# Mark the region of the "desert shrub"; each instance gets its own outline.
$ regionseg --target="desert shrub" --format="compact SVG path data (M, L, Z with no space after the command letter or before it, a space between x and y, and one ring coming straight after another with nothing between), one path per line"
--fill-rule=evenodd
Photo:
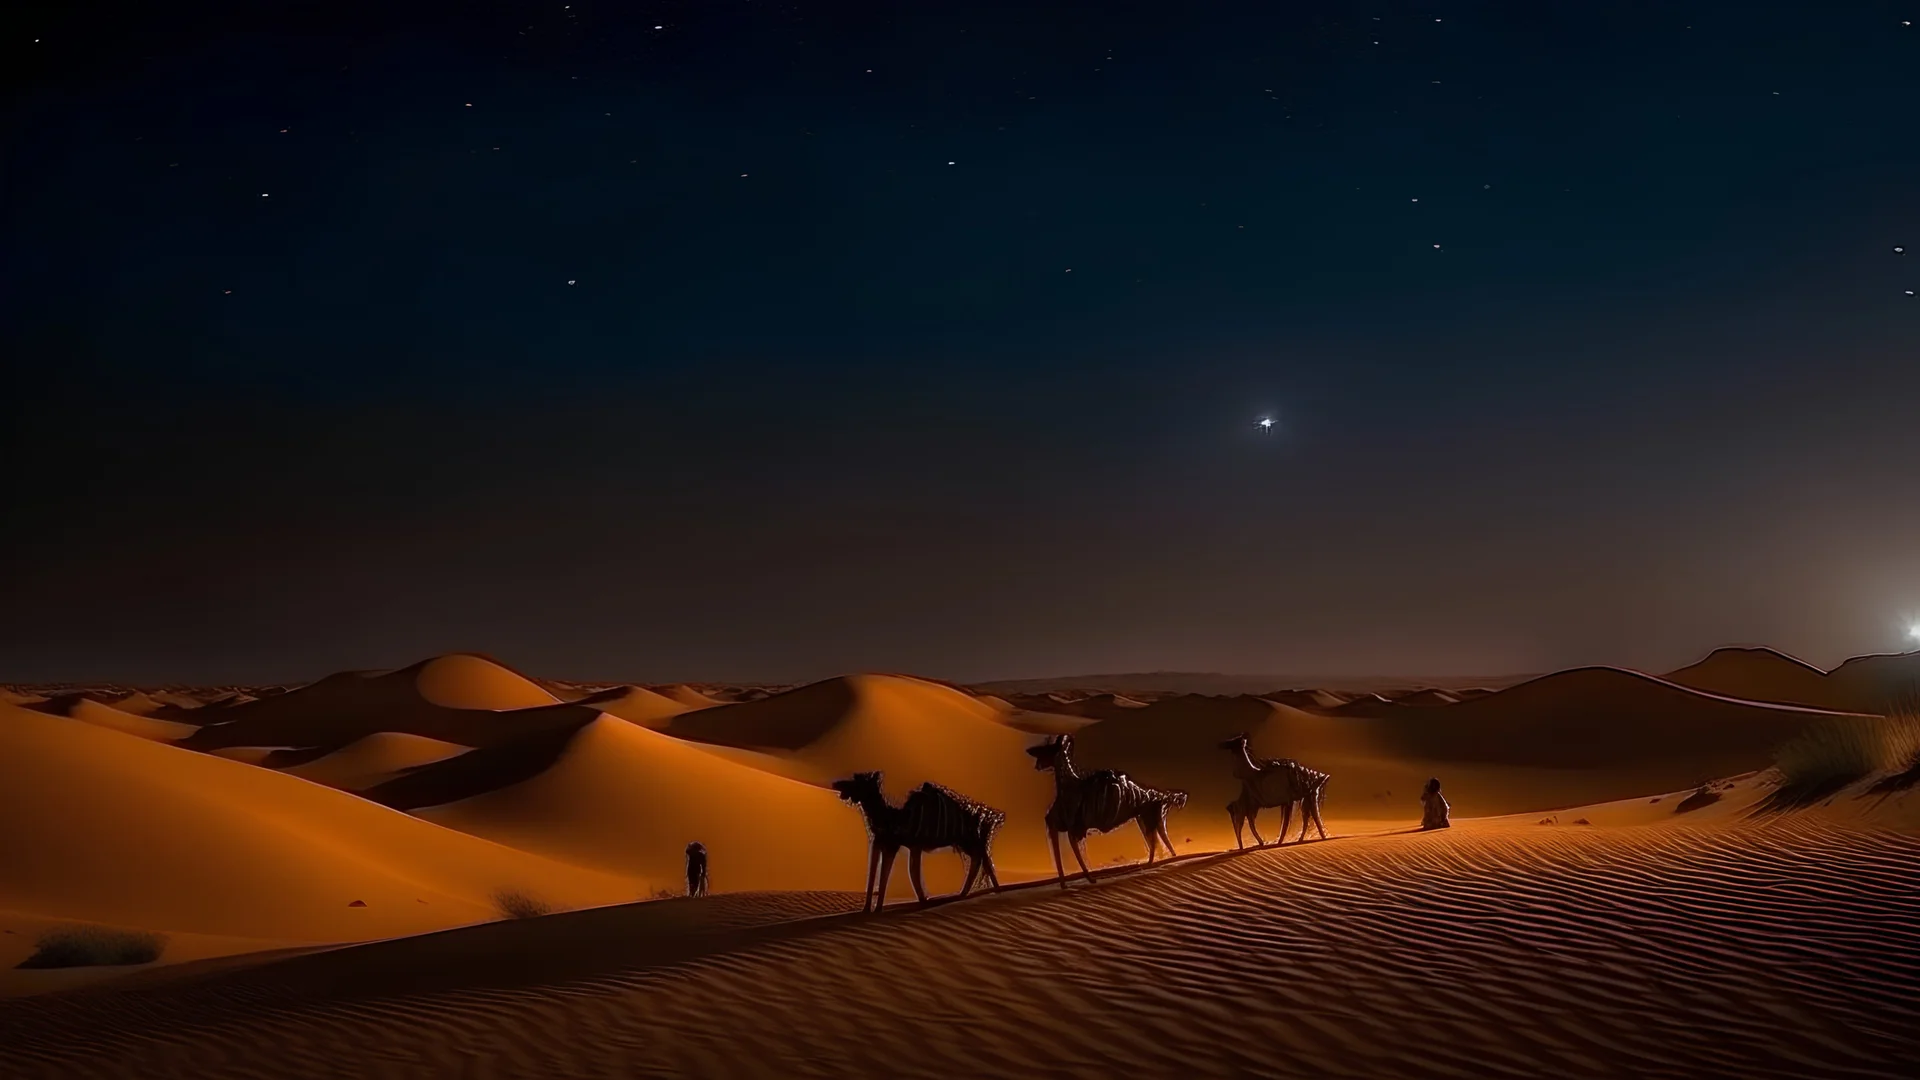
M1892 773L1874 786L1877 793L1904 790L1920 783L1920 704L1910 699L1888 717L1890 728L1888 742Z
M47 969L92 966L113 966L147 964L157 960L164 950L166 940L163 935L147 932L85 926L53 929L41 935L36 943L36 951L17 967L24 969Z
M1810 725L1779 748L1774 761L1782 776L1781 784L1762 805L1763 810L1781 810L1811 805L1873 774L1911 768L1920 753L1920 714L1905 708L1888 716L1832 717Z
M505 919L528 919L541 917L555 912L553 906L526 893L512 889L501 889L495 891L492 898L496 908Z

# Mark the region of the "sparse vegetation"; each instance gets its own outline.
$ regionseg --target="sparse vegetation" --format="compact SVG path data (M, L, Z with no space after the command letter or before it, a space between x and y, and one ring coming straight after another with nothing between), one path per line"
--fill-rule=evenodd
M495 891L492 898L496 908L505 919L528 919L537 918L554 913L556 909L551 905L522 891L511 889L500 889Z
M35 953L17 966L22 969L49 969L94 966L117 966L146 964L157 960L165 949L166 937L154 933L88 926L52 929L39 937Z
M1848 717L1827 719L1814 724L1780 747L1775 760L1782 777L1781 785L1761 805L1763 811L1778 811L1813 805L1876 773L1911 771L1920 757L1920 714L1907 707L1885 717Z
M1888 719L1895 726L1890 738L1890 753L1894 759L1891 766L1892 774L1876 784L1874 790L1881 793L1904 790L1920 783L1920 703L1910 699L1907 703L1895 711Z

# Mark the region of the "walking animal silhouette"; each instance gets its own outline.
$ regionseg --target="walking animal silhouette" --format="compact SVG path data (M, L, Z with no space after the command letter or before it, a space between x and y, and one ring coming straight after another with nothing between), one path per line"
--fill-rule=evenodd
M1233 773L1242 784L1240 795L1227 806L1238 847L1244 848L1242 824L1252 831L1258 847L1266 843L1256 827L1260 808L1279 807L1284 815L1276 842L1284 843L1294 804L1300 803L1302 816L1300 841L1304 842L1309 823L1316 826L1323 840L1326 834L1320 815L1320 806L1329 775L1306 767L1291 759L1255 759L1250 755L1250 737L1242 732L1220 743L1220 748L1234 754Z
M841 798L862 810L870 836L869 873L863 911L882 911L893 862L902 846L909 850L909 878L917 897L923 904L928 900L921 873L922 853L950 847L969 859L969 869L959 897L968 896L982 870L996 891L1000 886L990 852L993 835L1005 820L1005 814L929 781L911 793L902 807L893 807L883 795L880 772L862 772L831 785Z
M1072 736L1063 734L1026 751L1035 758L1035 769L1055 772L1055 797L1045 817L1053 859L1062 889L1068 887L1058 840L1063 831L1086 880L1093 881L1082 847L1087 833L1111 831L1130 821L1137 823L1147 843L1149 866L1157 855L1157 843L1164 843L1170 858L1177 854L1166 831L1166 813L1185 806L1187 796L1184 791L1163 791L1143 787L1116 770L1103 770L1081 775L1072 759Z

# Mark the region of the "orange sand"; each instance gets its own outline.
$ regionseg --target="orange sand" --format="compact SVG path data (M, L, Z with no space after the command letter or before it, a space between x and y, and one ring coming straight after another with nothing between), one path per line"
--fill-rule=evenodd
M575 906L631 899L645 888L641 881L573 868L450 831L329 788L257 767L170 747L70 719L0 704L0 877L0 910L163 931L316 942L351 941L431 930L493 917L492 892L501 888L533 889L554 903Z
M1563 830L1486 823L1435 834L1382 835L1193 860L1068 892L1036 887L884 917L804 916L853 901L779 905L752 895L626 907L486 926L169 981L0 1004L21 1077L308 1077L350 1075L659 1076L1566 1076L1905 1077L1920 1045L1920 894L1909 886L1920 840L1801 823L1756 827L1674 825Z
M401 773L467 752L469 748L460 745L403 733L381 732L367 736L312 761L282 770L287 774L343 790L358 791L372 787Z
M1438 692L1333 704L1320 697L1048 696L1038 713L906 675L851 675L736 704L620 686L563 704L535 682L481 656L446 656L386 674L348 674L248 703L135 713L88 699L0 710L0 962L15 965L49 925L85 922L168 933L168 953L149 969L4 972L0 1010L6 1076L527 1075L1510 1075L1894 1075L1920 1051L1920 894L1909 886L1920 834L1920 788L1881 796L1866 779L1809 811L1756 819L1774 746L1828 713L1730 698L1729 690L1783 697L1815 685L1786 658L1737 652L1679 672L1713 693L1617 669L1576 669L1454 703ZM893 798L932 778L1008 812L996 853L1006 892L873 918L851 917L866 870L863 821L822 785L861 769L883 769ZM1169 829L1187 858L1149 871L1127 866L1061 895L1040 825L1053 785L1024 752L1041 731L1074 729L1082 768L1123 767L1142 783L1191 791ZM1241 730L1263 755L1291 755L1332 773L1326 815L1334 840L1231 856L1225 803L1238 789L1218 740ZM1912 657L1869 657L1817 676L1836 702L1870 701L1913 669ZM628 903L680 885L684 844L708 846L715 898ZM1459 826L1441 834L1413 833L1419 781L1441 775ZM516 922L493 922L501 888L566 909L619 904ZM1145 849L1131 828L1088 845L1097 867L1138 861ZM935 892L957 888L960 860L942 853L927 863ZM391 941L295 956L286 948L396 937Z

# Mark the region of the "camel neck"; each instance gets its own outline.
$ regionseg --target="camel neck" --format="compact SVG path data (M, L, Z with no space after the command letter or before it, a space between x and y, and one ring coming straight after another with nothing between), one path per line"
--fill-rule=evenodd
M1243 775L1251 775L1260 771L1250 756L1248 743L1241 743L1238 748L1237 764L1243 771Z
M882 792L876 790L860 795L859 806L865 815L870 831L877 836L889 830L899 812L887 802Z

